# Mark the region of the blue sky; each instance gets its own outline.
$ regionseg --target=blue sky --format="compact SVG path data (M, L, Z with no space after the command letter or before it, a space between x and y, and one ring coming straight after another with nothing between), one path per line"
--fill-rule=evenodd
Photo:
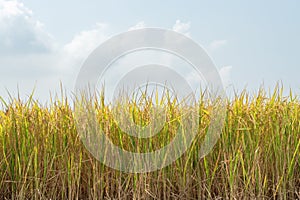
M60 1L56 0L48 1L25 0L13 1L6 1L0 0L0 65L2 72L0 76L0 96L7 96L6 88L13 95L17 94L17 85L21 96L26 96L36 87L35 96L41 100L49 98L49 91L55 92L59 87L60 79L67 90L71 91L82 63L93 49L111 36L134 27L161 27L175 30L188 35L204 47L215 62L219 70L227 88L234 88L239 91L246 87L249 91L255 91L264 83L265 88L274 87L278 81L282 81L287 90L290 86L296 94L300 94L300 81L298 77L300 73L300 37L300 1L295 1L208 1L100 1L92 0L86 1L70 0Z

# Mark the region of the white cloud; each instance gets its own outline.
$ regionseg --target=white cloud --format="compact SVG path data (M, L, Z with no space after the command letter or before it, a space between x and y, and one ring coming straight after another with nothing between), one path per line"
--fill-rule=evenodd
M186 35L189 36L190 34L189 30L190 32L191 23L189 22L185 23L180 21L181 20L176 20L175 24L173 25L172 30ZM146 23L143 21L138 22L136 25L135 25L129 28L128 30L134 30L143 28L147 27Z
M108 25L103 23L97 23L95 27L93 29L82 31L78 34L74 36L70 43L65 44L62 49L63 49L61 53L63 57L64 66L65 65L75 64L79 64L85 59L86 59L89 54L97 47L109 37L106 33L106 32Z
M219 49L224 46L227 45L228 41L226 40L215 40L211 42L208 47L208 51L212 53L213 52L218 49Z
M129 28L128 30L131 31L129 30L134 30L144 28L146 27L146 25L144 21L140 21L142 22L139 22L135 25Z
M226 66L222 67L219 71L219 73L221 77L224 87L226 88L232 84L231 77L232 66Z
M189 36L190 36L190 31L189 33L191 25L191 23L190 22L184 23L179 20L176 20L175 24L173 26L172 30L186 35Z
M55 78L59 73L55 67L57 66L57 54L56 56L57 45L53 37L45 29L42 23L34 18L32 11L19 2L14 0L8 1L0 0L0 67L1 71L0 76L0 95L4 96L7 94L5 90L7 88L9 92L14 93L18 84L23 97L27 95L23 93L29 94L31 93L36 83L38 83L37 93L42 95L49 92L50 89L55 87L53 83L58 81Z
M52 36L45 29L42 23L33 17L33 12L18 1L6 1L0 0L0 67L1 71L0 78L0 95L3 97L7 96L6 89L12 93L15 93L18 84L23 97L31 93L34 87L36 87L36 96L41 99L45 100L49 98L49 91L58 92L59 80L63 83L65 88L70 92L73 88L73 80L75 79L82 60L96 47L106 38L103 32L106 26L102 24L97 24L94 29L81 32L72 39L69 44L59 46Z
M19 2L14 0L8 1L4 0L0 0L0 7L1 11L0 15L0 19L6 17L15 16L17 15L28 14L32 15L32 11L24 6L23 4Z
M6 1L0 0L0 54L4 59L0 59L0 67L8 66L0 76L0 95L3 95L3 86L7 85L10 91L16 88L17 83L19 83L21 91L31 91L36 84L38 96L43 95L47 95L49 91L54 91L59 85L59 81L62 81L67 90L72 91L74 82L83 62L93 50L109 37L108 29L108 25L99 23L89 30L81 31L72 38L69 43L60 45L59 49L50 34L46 32L41 22L35 19L32 12L21 3L17 1ZM188 35L190 34L191 22L183 23L178 19L172 28L175 31ZM169 55L159 55L153 54L153 57L170 66L174 65L179 66L178 62ZM134 26L128 29L132 30L146 27L145 21L141 21ZM192 82L198 81L197 77L188 74L188 79ZM7 55L2 54L1 51L7 51ZM43 96L45 100L48 96ZM122 72L118 71L115 75ZM142 57L138 57L143 61Z
M22 54L43 53L51 51L54 49L55 45L54 41L51 35L44 30L43 24L39 21L34 19L32 11L24 6L23 4L17 1L10 1L0 0L0 51L1 55L8 54Z

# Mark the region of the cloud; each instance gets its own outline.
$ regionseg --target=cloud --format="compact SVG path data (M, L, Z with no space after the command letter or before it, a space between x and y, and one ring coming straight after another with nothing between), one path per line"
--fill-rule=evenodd
M0 78L0 94L1 96L6 94L5 89L6 88L11 92L15 91L18 83L20 87L20 91L25 91L29 93L32 91L37 80L39 80L41 91L45 90L47 94L52 86L53 88L53 83L45 80L58 80L53 78L58 75L57 64L57 56L56 51L58 46L55 40L45 29L43 24L35 18L32 11L19 2L14 0L8 1L0 0L0 65L1 69Z
M37 86L36 91L47 91L41 94L47 94L50 90L55 92L60 80L69 91L73 90L73 85L82 63L95 48L108 38L110 34L106 34L107 24L98 23L90 29L82 31L77 34L67 44L58 44L54 38L44 29L44 25L33 16L33 12L18 1L6 1L0 0L0 65L1 69L0 80L0 95L6 94L5 88L14 91L18 83L21 91L32 91L35 84Z
M231 77L232 66L226 66L222 67L219 71L219 73L221 77L224 87L226 88L232 84Z
M93 29L81 31L79 34L75 35L71 41L63 46L62 49L61 54L63 58L64 65L68 65L81 64L82 61L87 58L89 54L108 38L108 34L106 34L107 28L108 30L108 25L104 23L97 23Z
M17 1L8 1L0 0L0 51L1 55L18 54L46 53L52 51L55 47L54 40L52 36L44 30L43 24L39 21L34 19L32 11L24 6L23 4Z
M189 36L190 34L190 30L191 24L190 22L186 22L186 23L179 21L181 20L176 20L175 24L173 25L172 30L186 35ZM133 26L128 29L128 30L132 30L139 29L147 27L146 23L143 21L141 21L139 22Z
M34 18L33 12L18 1L6 1L0 0L0 52L2 72L0 76L0 95L3 95L3 88L8 86L9 91L14 91L18 82L21 91L30 93L36 84L36 94L47 100L49 91L56 91L60 80L68 91L72 91L78 73L83 62L91 52L110 36L108 24L100 23L88 30L84 30L75 35L67 44L57 44L55 40L45 29L42 23ZM151 53L146 56L137 55L136 59L142 61L152 58L171 66L177 67L179 72L185 72L187 69L182 70L180 62L170 55ZM191 24L189 21L185 23L177 20L171 29L189 36ZM132 30L146 27L146 23L141 21L127 30ZM192 84L200 79L193 74L186 74L187 78ZM125 71L118 68L113 74L111 80L115 80L115 76Z
M190 36L190 31L189 33L191 25L191 23L190 22L184 23L179 20L176 20L175 24L173 26L172 30L186 35L189 36Z
M213 52L218 49L219 49L224 46L227 45L228 41L226 40L215 40L213 41L209 44L208 49L209 52Z
M131 31L129 30L134 30L144 28L146 27L146 25L144 21L140 21L142 22L139 22L135 25L129 28L128 30Z
M23 4L13 0L10 1L0 0L0 7L2 12L0 14L0 18L6 17L7 16L11 16L23 14L25 13L32 14L32 11L26 8Z

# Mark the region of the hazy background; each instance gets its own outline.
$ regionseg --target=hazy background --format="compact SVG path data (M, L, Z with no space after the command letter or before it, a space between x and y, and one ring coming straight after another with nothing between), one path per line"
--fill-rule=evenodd
M78 73L82 63L93 49L110 37L116 34L130 29L146 27L159 27L171 29L187 35L204 47L215 62L219 70L228 94L234 89L240 91L246 87L251 92L255 91L263 84L266 89L274 87L279 80L283 83L287 92L291 87L295 93L300 94L300 52L299 48L300 44L300 1L250 1L246 2L238 1L155 1L105 1L93 0L85 1L73 0L57 1L59 0L46 1L26 0L12 1L0 0L0 96L7 98L7 90L13 97L19 93L22 98L28 96L35 87L34 96L44 102L49 98L50 91L54 93L58 91L60 80L66 90L71 93Z

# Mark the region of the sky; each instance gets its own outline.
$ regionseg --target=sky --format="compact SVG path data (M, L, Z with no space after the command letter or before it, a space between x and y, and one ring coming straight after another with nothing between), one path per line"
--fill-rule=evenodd
M173 1L169 0L163 1L140 1L136 0L126 1L107 1L91 0L87 1L71 0L60 1L56 0L48 1L24 0L12 1L0 0L0 96L8 99L8 92L13 96L28 97L34 89L34 97L42 101L48 101L50 92L53 96L59 90L61 81L64 89L71 93L74 88L75 81L83 62L94 49L113 35L132 29L147 27L157 27L170 29L186 35L194 40L204 48L217 66L227 92L238 91L245 89L255 93L262 85L265 89L274 88L277 82L282 82L287 92L291 88L295 94L300 94L300 81L298 77L300 73L300 11L300 1L292 0L283 2L275 0L255 1Z

